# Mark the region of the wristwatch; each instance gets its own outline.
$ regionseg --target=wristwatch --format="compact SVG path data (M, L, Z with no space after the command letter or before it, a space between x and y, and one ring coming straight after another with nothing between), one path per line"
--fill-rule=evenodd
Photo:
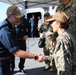
M36 61L38 59L38 55L35 55L34 58Z

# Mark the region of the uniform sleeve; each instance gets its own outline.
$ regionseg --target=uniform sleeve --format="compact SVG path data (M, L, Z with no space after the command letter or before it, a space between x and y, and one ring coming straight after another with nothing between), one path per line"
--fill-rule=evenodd
M66 54L66 56L69 57L72 55L71 52L71 43L69 39L68 41L68 39L64 37L63 39L60 39L60 37L57 43L56 42L55 53L59 52L63 52L65 57Z
M50 32L53 32L53 29L50 25L48 29Z
M58 43L56 43L56 46L52 49L52 52L51 52L51 50L50 50L50 55L47 56L45 56L46 59L50 60L50 62L52 62L52 60L54 59L54 53L56 53L60 49L60 41L58 41ZM51 54L52 53L52 54Z
M49 56L44 56L45 58L51 62L52 62L53 58L53 55L47 55Z
M17 42L14 35L12 33L8 31L2 30L4 31L0 31L3 33L0 33L0 40L4 47L8 50L9 50L10 54L11 53L17 50L18 50Z
M58 38L58 33L57 32L53 32L52 37L52 41L56 41L57 36Z
M43 33L43 28L44 28L43 24L40 26L39 33Z

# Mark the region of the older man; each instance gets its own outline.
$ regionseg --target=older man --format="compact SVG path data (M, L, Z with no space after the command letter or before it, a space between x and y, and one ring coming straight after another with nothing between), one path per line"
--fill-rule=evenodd
M7 13L7 17L0 25L0 75L10 75L10 55L13 54L16 56L23 58L33 58L37 59L38 57L38 56L32 53L26 52L24 50L20 50L18 46L16 38L14 34L13 29L14 26L19 24L21 17L22 17L25 15L21 13L18 7L13 5L14 6L10 6L7 10L6 15Z

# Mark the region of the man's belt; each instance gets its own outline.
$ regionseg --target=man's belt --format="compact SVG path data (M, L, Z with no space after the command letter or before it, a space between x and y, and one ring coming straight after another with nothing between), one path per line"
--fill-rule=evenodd
M11 58L9 57L0 57L0 60L5 60Z

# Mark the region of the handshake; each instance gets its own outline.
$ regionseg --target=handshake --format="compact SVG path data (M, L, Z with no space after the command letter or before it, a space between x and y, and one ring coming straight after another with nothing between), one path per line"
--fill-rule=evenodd
M47 59L43 56L45 55L39 54L38 54L34 56L34 59L38 61L38 62L42 62Z

